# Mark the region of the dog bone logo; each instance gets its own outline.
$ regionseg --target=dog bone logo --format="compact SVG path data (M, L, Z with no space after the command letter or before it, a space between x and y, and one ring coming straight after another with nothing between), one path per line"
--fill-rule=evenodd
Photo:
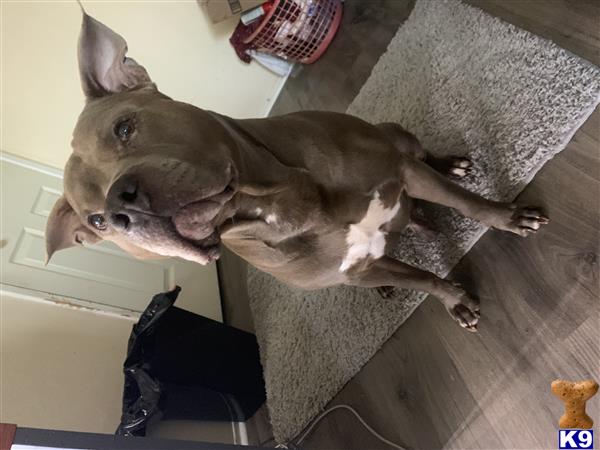
M585 407L587 401L597 393L599 387L598 383L593 380L587 380L578 382L574 382L563 380L556 380L551 383L551 389L554 395L563 401L565 410L563 415L559 418L559 428L578 429L591 429L593 425L593 421L586 413Z

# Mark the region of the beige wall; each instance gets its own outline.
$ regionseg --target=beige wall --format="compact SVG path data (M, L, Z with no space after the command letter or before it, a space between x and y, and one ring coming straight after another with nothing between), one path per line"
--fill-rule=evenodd
M162 92L176 99L235 117L253 117L264 116L275 96L282 80L256 64L246 65L239 61L228 41L237 20L212 25L197 2L166 1L136 2L83 1L87 11L125 37L128 42L130 55L145 67ZM83 104L76 64L76 47L81 18L79 7L74 0L70 2L43 1L1 2L2 98L2 150L62 169L69 154L72 129Z
M76 431L114 433L119 421L123 385L122 364L125 358L127 342L134 321L126 319L59 306L43 301L33 301L4 294L0 296L0 387L1 391L0 422L16 423L21 426Z

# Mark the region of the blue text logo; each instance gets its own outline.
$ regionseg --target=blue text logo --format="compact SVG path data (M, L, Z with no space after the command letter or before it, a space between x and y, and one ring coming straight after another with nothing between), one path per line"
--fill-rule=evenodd
M559 449L593 449L593 429L586 430L576 429L560 429L558 434L559 444Z

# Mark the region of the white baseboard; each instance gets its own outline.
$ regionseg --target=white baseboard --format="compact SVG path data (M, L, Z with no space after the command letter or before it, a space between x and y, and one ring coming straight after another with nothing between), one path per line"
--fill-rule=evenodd
M293 69L293 66L289 73L285 77L281 77L277 84L274 92L267 104L263 117L268 117L270 114L272 109L283 89Z
M104 305L100 308L97 304L84 300L69 297L59 296L49 293L41 292L23 287L0 283L0 297L7 296L35 302L50 303L57 307L89 312L102 315L105 315L134 322L138 320L140 316L139 312L119 308L107 305Z

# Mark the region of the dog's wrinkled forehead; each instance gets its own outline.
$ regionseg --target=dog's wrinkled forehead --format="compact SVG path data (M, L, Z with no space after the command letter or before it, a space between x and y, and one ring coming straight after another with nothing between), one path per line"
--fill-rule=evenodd
M77 120L73 133L73 138L71 144L74 153L82 156L87 159L103 159L103 154L99 151L101 146L107 146L111 137L111 129L112 123L120 117L135 109L135 106L129 102L115 102L112 97L107 97L103 99L88 102Z
M115 156L99 150L103 149L115 149L118 143L115 139L114 128L119 121L129 117L133 117L146 108L155 100L169 98L159 93L156 89L140 89L136 91L127 92L92 100L87 102L77 121L73 134L71 145L75 154L85 155L93 154L85 158L101 160L113 158Z
M77 214L83 218L94 212L102 211L104 209L105 195L112 178L109 172L101 170L98 166L91 164L77 154L73 154L69 159L66 166L64 174L64 193L69 202Z

